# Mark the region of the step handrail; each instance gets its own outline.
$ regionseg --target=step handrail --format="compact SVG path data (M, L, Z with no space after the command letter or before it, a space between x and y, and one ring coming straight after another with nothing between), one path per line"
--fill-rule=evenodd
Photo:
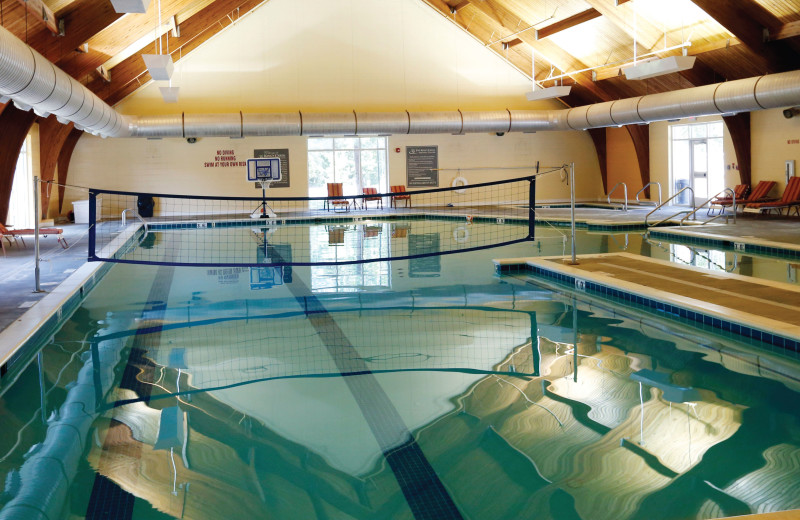
M736 215L737 211L736 206L736 196L734 190L728 187L727 187L713 196L694 209L694 211L685 216L680 222L681 227L684 221L701 209L710 203L722 194L727 192L731 194L732 202L733 223L736 224ZM720 214L705 222L708 223L712 221L724 216L726 217L726 224L728 215L721 212Z
M649 182L637 192L635 197L638 204L639 202L639 195L646 189L651 185L656 185L658 188L658 205L662 204L662 188L660 183L655 181Z
M609 192L607 198L608 203L611 204L611 194L621 185L623 186L624 194L624 200L623 209L626 213L628 209L628 204L627 187L626 183L621 181L616 184Z
M694 209L694 194L693 190L690 186L686 186L677 192L665 201L659 205L646 215L644 224L645 223L645 227L656 226L681 214L688 212L690 210L682 210L653 224L649 224L648 220L651 215L664 206L683 192L687 190L691 191L691 195L692 206Z

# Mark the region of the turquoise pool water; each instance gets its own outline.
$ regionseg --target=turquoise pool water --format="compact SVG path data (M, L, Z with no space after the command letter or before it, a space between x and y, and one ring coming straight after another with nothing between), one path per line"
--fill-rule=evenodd
M554 291L521 276L495 277L491 258L562 254L570 248L558 230L541 229L538 242L450 255L358 264L281 267L192 267L116 265L1 397L0 476L4 481L0 518L280 518L661 519L706 518L800 508L799 364L691 328L639 316L632 311ZM413 220L400 233L389 222L333 231L323 226L270 233L267 250L250 229L238 241L251 240L253 254L329 260L360 260L468 241L485 233L471 226L467 240L449 222L417 234ZM578 252L629 251L698 263L707 257L710 267L791 281L788 264L716 251L687 253L673 246L647 242L638 235L581 235ZM183 255L192 242L164 233L152 246L160 255ZM428 234L412 247L411 235Z

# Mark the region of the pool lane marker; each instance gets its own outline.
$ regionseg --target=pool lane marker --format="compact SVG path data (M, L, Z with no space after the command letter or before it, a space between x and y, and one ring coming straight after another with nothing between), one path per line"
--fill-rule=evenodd
M305 309L309 319L342 374L360 374L356 376L348 375L343 378L349 388L396 478L416 520L446 520L463 518L454 502L389 398L363 359L330 314L299 278L295 277L292 282L287 285L298 302Z
M99 470L107 461L106 455L108 447L104 443L99 461L94 483L87 508L86 520L105 519L128 520L133 518L133 512L136 496L123 489L112 480L101 474ZM152 389L153 362L144 357L149 346L159 342L161 331L161 324L153 327L137 330L119 387L133 390L145 403L149 402ZM161 322L167 307L167 301L175 270L173 266L159 266L156 275L147 298L148 303L153 302L149 310L155 323ZM138 459L140 448L127 454Z

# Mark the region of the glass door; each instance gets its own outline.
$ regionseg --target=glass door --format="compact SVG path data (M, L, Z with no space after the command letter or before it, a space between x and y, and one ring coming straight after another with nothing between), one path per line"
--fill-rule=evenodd
M722 137L722 122L715 122L687 125L672 125L671 130L671 158L672 196L688 186L694 193L694 204L699 205L724 189L724 159ZM692 191L686 190L676 197L674 203L680 205L689 205L692 201Z

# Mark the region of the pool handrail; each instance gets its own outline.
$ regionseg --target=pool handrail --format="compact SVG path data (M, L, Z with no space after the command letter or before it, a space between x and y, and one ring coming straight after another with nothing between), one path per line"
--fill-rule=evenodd
M736 204L736 196L734 190L731 188L727 187L722 190L695 208L692 212L688 214L679 222L682 227L684 221L701 209L713 201L722 194L728 192L731 196L732 205L733 223L736 224L736 215L737 211ZM728 221L728 215L724 211L715 216L705 222L706 224L724 216Z
M692 206L694 209L694 194L693 189L689 186L685 186L670 197L665 201L656 207L645 216L645 223L644 221L646 227L656 226L677 216L681 214L689 212L689 210L683 210L678 212L663 219L658 222L653 224L649 224L648 220L651 215L664 206L683 192L687 190L691 191L691 195Z
M656 181L649 182L637 192L635 196L637 203L640 203L639 196L641 193L651 185L656 185L658 188L658 205L662 204L662 188L660 183Z
M148 225L146 221L142 218L134 208L127 208L122 211L121 216L121 226L124 228L126 225L126 212L131 211L135 217L136 217L140 220L145 231L145 236L149 232Z
M611 204L611 194L621 185L623 186L624 194L624 198L623 211L627 212L628 208L627 186L625 182L619 181L609 192L607 198L608 203Z

